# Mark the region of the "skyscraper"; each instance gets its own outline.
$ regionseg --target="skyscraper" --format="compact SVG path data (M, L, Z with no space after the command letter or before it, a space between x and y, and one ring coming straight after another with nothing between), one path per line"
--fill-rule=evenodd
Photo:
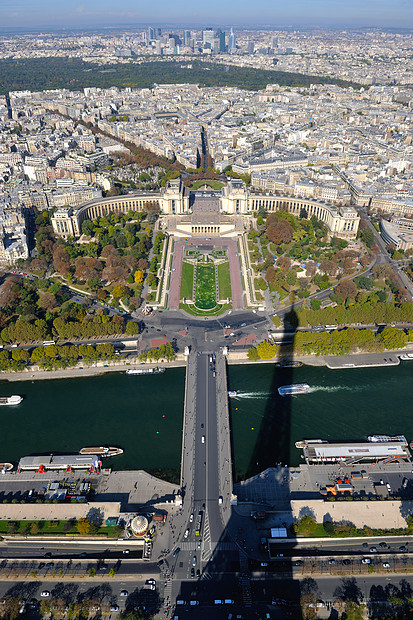
M185 30L184 33L184 44L185 46L189 46L191 37L191 32L189 30Z
M248 41L247 50L249 54L253 54L254 52L254 42L252 41Z
M205 47L205 44L209 44L210 48L213 49L214 37L214 31L210 28L206 28L208 29L202 31L203 46L204 45Z
M224 52L226 51L225 36L225 30L224 32L219 29L218 29L216 33L216 36L219 41L219 52Z
M148 41L151 41L155 40L155 29L152 27L148 27Z
M236 37L234 33L232 27L230 30L230 33L228 41L228 52L231 53L235 53L236 49Z

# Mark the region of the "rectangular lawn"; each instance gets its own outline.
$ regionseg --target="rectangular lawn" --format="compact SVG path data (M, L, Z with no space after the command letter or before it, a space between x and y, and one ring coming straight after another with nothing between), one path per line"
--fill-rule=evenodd
M191 264L184 261L182 264L182 275L181 280L180 299L192 299L193 295L193 286L194 266Z
M219 293L220 299L231 299L231 288L230 275L229 262L224 263L218 264L218 269Z

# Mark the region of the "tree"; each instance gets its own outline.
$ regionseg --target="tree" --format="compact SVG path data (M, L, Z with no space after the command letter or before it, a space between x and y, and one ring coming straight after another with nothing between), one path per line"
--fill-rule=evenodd
M44 310L52 310L52 309L57 307L57 302L56 298L54 294L50 292L44 292L40 297L37 303L38 303L39 308L43 309Z
M274 267L273 266L269 266L266 271L265 275L265 279L270 286L273 282L276 274L276 271Z
M273 344L269 343L271 342L265 340L257 345L256 349L258 354L261 359L270 359L274 357L276 355L277 351L277 345Z
M292 239L293 233L293 229L289 222L285 220L280 220L277 224L269 226L267 229L266 234L269 240L277 244L284 243L289 243Z
M247 355L248 359L252 361L256 361L260 359L260 356L256 348L254 347L250 347L248 350Z
M297 278L297 274L295 270L291 269L286 273L286 280L289 286L293 286L296 284Z
M79 534L83 535L87 535L89 533L90 529L90 521L86 518L82 518L80 519L79 519L76 526L79 533Z
M336 287L335 292L341 299L345 300L349 298L351 299L355 299L357 292L357 287L355 283L351 280L344 280Z
M135 270L134 279L135 283L138 284L142 283L144 278L144 273L139 268L136 272Z

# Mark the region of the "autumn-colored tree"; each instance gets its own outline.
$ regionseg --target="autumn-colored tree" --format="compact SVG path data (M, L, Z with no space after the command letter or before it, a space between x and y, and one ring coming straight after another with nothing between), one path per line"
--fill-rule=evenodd
M280 256L277 260L276 262L277 266L281 269L284 274L288 271L291 265L291 260L289 257L285 256Z
M273 344L272 344L268 341L264 341L260 343L259 343L256 348L258 354L261 359L270 359L274 357L276 355L277 351L277 345Z
M337 266L333 261L329 260L325 259L327 260L322 261L320 265L320 271L327 274L331 276L335 275L337 271Z
M138 284L142 283L144 278L144 274L141 270L137 270L134 275L134 280L136 284Z
M282 243L289 243L292 239L293 233L293 229L289 222L285 220L281 220L273 226L267 228L266 234L269 240L277 244Z
M41 309L46 310L52 310L52 309L57 307L57 303L55 295L53 293L45 292L40 297L37 303L37 304Z
M80 518L77 522L76 526L79 533L79 534L83 535L87 535L89 533L91 524L89 520L86 518Z
M275 278L276 272L275 268L273 266L269 266L266 271L265 276L265 278L268 284L272 284Z
M358 290L356 284L351 280L344 280L336 287L335 291L338 296L342 299L355 299Z

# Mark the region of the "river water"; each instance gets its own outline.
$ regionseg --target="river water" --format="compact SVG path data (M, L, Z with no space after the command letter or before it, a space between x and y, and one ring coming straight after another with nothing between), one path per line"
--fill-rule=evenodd
M413 362L402 362L400 366L365 369L330 370L324 367L304 367L291 369L276 369L273 364L250 364L229 367L229 389L239 390L239 398L230 399L235 478L244 478L278 462L295 466L301 462L301 452L293 444L299 439L319 438L338 441L364 439L370 434L405 434L408 440L413 439ZM108 461L111 467L118 469L179 469L180 464L185 372L183 368L171 368L159 376L128 376L122 373L111 373L93 378L7 383L0 384L0 395L21 394L26 398L18 407L0 407L2 440L0 460L17 463L21 456L45 453L76 453L81 447L108 444L122 447L125 453ZM305 382L311 386L310 393L287 398L278 396L277 386Z

